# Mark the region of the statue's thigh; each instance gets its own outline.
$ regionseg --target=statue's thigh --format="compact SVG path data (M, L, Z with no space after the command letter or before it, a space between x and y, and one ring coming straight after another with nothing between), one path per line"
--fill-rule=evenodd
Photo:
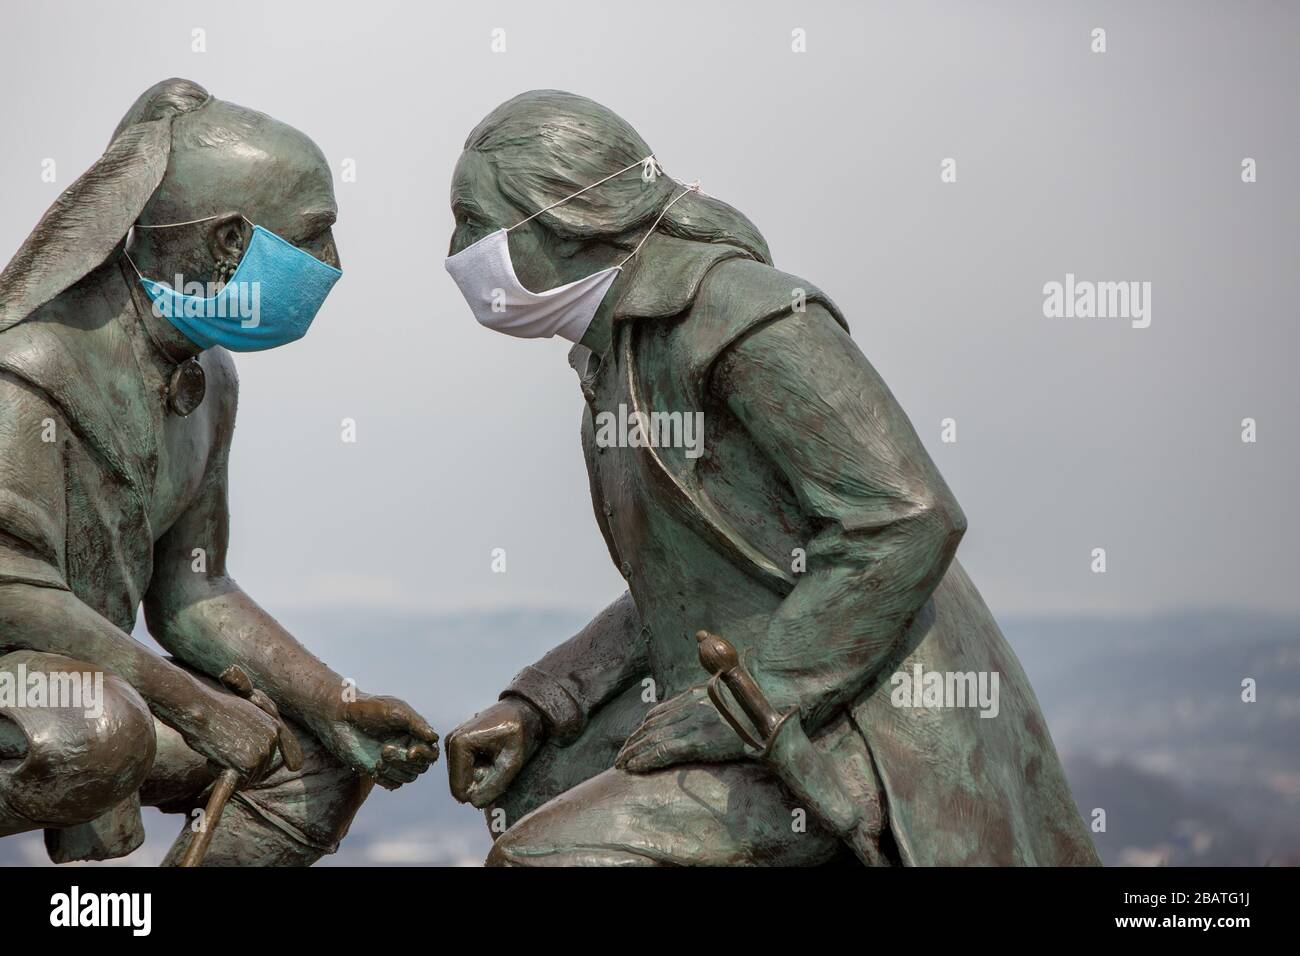
M522 769L509 788L489 810L489 824L497 811L504 811L506 825L510 825L541 805L613 766L614 759L625 741L640 724L654 702L642 701L642 687L637 683L591 714L581 736L564 746L548 740Z
M768 770L756 762L718 764L686 764L643 775L610 768L553 799L519 821L496 841L488 865L556 866L575 865L746 865L807 866L828 862L841 853L840 842L804 813L790 794Z

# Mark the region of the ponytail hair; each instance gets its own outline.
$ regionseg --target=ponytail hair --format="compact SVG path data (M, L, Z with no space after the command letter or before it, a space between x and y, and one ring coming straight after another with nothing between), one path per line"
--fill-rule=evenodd
M121 122L104 154L55 200L0 275L0 332L17 324L105 263L118 247L160 185L166 173L172 145L172 120L209 102L212 98L200 85L181 79L169 79L155 85L138 98Z

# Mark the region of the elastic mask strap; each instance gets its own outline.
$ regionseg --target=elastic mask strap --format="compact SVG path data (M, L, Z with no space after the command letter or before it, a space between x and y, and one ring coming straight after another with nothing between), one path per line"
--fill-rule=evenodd
M689 185L671 201L664 208L630 254L618 264L618 268L622 268L632 258L639 252L644 244L648 240L664 217L673 206L688 193L700 191L700 184L698 180Z
M513 230L546 212L573 199L582 194L638 166L645 168L653 167L657 173L659 169L658 164L653 155L635 162L612 174L549 205L507 228L506 232Z
M132 258L124 249L123 253L129 263L141 281L145 281L145 278Z
M156 229L169 228L190 225L214 220L219 218L223 218L226 214L217 214L209 216L182 222L159 224L151 224L135 223L133 228L140 229ZM240 212L239 216L250 226L254 226L254 223Z
M190 225L214 220L225 216L225 214L218 214L182 222L159 224L149 224L135 223L133 229L162 229ZM139 278L143 281L145 278L130 255L123 249L123 253ZM239 217L252 228L255 224L248 217L240 212Z

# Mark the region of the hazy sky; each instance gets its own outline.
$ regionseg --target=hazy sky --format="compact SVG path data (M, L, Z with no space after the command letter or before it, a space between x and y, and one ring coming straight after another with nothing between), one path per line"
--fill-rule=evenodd
M451 227L448 182L467 132L494 106L527 88L560 87L605 102L639 128L668 172L738 206L765 232L779 266L824 288L846 313L857 341L900 399L964 509L971 527L958 553L995 612L1150 609L1225 604L1298 611L1296 469L1297 237L1300 233L1300 11L1277 3L565 3L562 14L537 3L186 2L113 4L51 2L6 9L0 36L0 261L6 261L59 193L101 153L122 113L151 83L176 74L298 127L316 140L336 170L355 159L356 182L337 182L344 275L305 340L282 350L240 357L241 405L232 465L233 573L268 608L334 603L438 608L533 603L596 608L623 590L593 521L578 438L581 398L561 341L521 342L479 328L442 266ZM1044 318L1044 285L1070 273L1082 280L1151 283L1149 328L1121 318ZM507 549L507 574L490 571L492 548ZM1258 420L1258 442L1240 441L1244 417ZM357 420L357 443L340 441L341 419ZM1107 574L1089 570L1096 547L1107 549ZM957 443L941 442L942 419L956 419ZM40 181L44 159L56 159L58 183ZM1244 157L1256 159L1258 182L1242 183ZM944 159L956 159L957 182L940 182ZM1106 53L1091 52L1095 27L1106 29ZM206 30L206 53L191 50L193 29ZM506 52L491 52L493 29L505 30ZM792 52L793 30L806 30L806 53Z

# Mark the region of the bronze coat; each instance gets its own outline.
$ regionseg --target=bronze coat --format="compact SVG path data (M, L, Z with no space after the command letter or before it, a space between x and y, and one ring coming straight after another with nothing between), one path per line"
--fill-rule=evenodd
M965 521L898 405L850 340L839 310L813 286L746 257L742 250L655 236L616 305L613 345L601 358L579 345L571 355L587 400L582 434L597 519L615 564L627 578L634 611L614 608L520 675L507 690L538 704L557 736L579 736L589 714L650 671L662 701L702 681L693 634L705 627L732 640L777 708L798 707L807 733L836 766L842 788L872 810L882 803L898 854L907 865L1092 865L1098 861L1028 681L976 589L953 557ZM906 708L893 706L891 677L920 663L927 671L998 672L999 715L985 719L975 707ZM619 405L641 411L705 411L705 454L692 460L682 448L614 447L596 440L600 413L618 414ZM796 548L807 553L806 573L791 570Z

